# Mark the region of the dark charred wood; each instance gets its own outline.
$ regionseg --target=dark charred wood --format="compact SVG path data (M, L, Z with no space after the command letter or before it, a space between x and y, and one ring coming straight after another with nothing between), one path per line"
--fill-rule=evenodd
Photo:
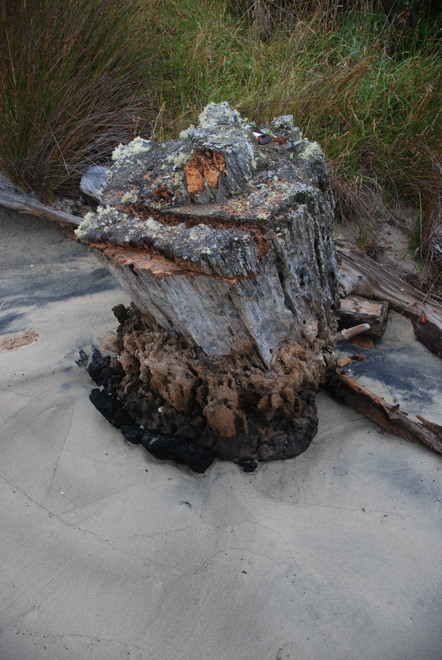
M195 472L204 473L216 457L214 451L188 439L177 436L158 435L150 433L141 426L136 424L120 402L112 395L98 388L91 391L90 400L100 413L114 426L119 429L127 440L134 444L141 444L150 454L161 460L171 460L181 465L185 465Z
M134 426L134 421L126 411L123 405L119 402L111 395L100 389L96 388L91 391L89 398L98 411L116 428L121 429L123 426L128 427Z
M175 463L189 467L193 471L199 473L204 473L216 458L216 454L211 449L191 441L176 436L154 435L145 431L141 439L141 443L146 450L156 458L162 460L173 460Z
M96 385L101 386L107 383L108 375L105 370L109 365L111 360L111 356L102 356L101 352L97 349L94 349L93 352L92 359L88 367L88 371L89 375Z

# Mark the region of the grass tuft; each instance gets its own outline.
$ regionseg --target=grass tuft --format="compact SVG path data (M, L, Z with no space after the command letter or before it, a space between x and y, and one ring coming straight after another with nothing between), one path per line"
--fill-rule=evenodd
M153 101L146 92L149 83L153 84L153 65L156 56L155 42L149 30L150 7L148 3L137 0L40 0L33 2L22 0L0 0L0 155L3 167L13 181L47 199L57 192L70 192L78 183L78 178L88 165L107 157L112 147L131 136L135 127L143 130L153 112Z

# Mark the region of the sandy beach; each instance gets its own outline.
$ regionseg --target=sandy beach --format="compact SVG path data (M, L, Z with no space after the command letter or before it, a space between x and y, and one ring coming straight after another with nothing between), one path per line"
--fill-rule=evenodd
M161 660L438 660L442 658L442 577L440 569L442 476L440 457L426 449L384 433L359 414L322 393L318 395L319 431L308 450L296 459L262 464L249 475L233 463L216 461L203 476L152 457L140 446L131 445L92 406L88 397L93 385L85 369L77 364L80 348L91 356L93 346L102 347L118 324L110 308L131 300L85 247L74 242L56 225L0 208L0 382L1 568L0 660L120 659ZM432 397L433 421L438 413Z

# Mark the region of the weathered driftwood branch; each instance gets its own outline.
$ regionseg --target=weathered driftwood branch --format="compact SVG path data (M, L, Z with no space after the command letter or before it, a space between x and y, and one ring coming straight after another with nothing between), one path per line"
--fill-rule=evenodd
M41 217L47 220L54 221L71 231L77 228L83 220L82 218L66 212L57 209L52 206L41 203L34 195L25 193L18 188L9 183L5 177L0 175L0 205L13 209L21 213L25 213Z
M399 410L399 405L391 405L384 400L336 369L332 374L326 386L327 390L339 399L343 401L373 421L388 432L427 447L442 455L442 428L420 416L420 423L413 421L404 413Z
M336 338L337 342L350 339L362 333L367 334L370 330L370 324L366 323L362 323L352 327L344 329L338 333Z
M340 293L341 297L345 297L353 293L365 297L389 302L392 309L403 314L411 319L417 338L421 341L433 352L442 357L442 315L441 306L420 291L377 263L361 250L339 246L337 250L341 259L339 281Z

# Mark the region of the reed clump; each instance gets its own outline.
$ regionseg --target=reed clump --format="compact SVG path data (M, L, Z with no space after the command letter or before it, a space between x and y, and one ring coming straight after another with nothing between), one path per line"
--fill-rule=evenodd
M2 165L13 181L47 199L51 198L55 192L72 192L78 185L79 176L89 164L108 158L111 150L120 141L129 139L135 131L144 130L154 111L154 97L147 94L148 83L154 84L156 53L154 33L149 30L151 6L139 0L37 0L0 0L0 156Z

